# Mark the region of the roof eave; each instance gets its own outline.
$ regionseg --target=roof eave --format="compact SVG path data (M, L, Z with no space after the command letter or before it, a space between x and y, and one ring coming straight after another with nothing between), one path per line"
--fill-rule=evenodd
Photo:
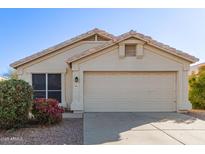
M10 66L15 69L16 69L21 66L25 64L35 60L39 58L47 55L54 52L67 46L69 46L86 38L96 34L99 35L100 35L111 40L114 40L116 37L113 35L105 31L101 30L97 28L94 29L82 34L63 42L53 46L53 47L48 48L37 53L30 56L24 58L15 62L10 64ZM41 52L42 54L42 55L37 56L33 58L31 57L36 55L39 54L40 54ZM23 60L27 58L28 58L28 60ZM43 53L42 52L46 52L44 53ZM45 53L47 52L49 53Z

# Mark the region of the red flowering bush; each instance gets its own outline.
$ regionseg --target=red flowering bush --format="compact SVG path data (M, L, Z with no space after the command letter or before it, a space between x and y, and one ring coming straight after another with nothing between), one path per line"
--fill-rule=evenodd
M62 121L62 114L64 111L64 109L63 108L59 106L59 102L57 100L53 99L37 98L39 99L35 99L33 104L32 113L34 116L35 120L42 124L52 124L57 123L61 121Z

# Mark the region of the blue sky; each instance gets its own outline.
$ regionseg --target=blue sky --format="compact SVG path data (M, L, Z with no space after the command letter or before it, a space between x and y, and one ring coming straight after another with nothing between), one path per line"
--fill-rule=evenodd
M9 68L9 64L19 59L66 40L96 27L107 31L115 35L119 35L132 29L150 36L159 41L184 51L197 57L200 58L200 62L205 62L205 9L0 9L0 74L7 72Z

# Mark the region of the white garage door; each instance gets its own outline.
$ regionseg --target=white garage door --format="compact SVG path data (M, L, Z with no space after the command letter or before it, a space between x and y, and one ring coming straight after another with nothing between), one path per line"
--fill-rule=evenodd
M85 112L131 112L162 111L176 111L176 74L173 72L85 72L84 77L84 108Z

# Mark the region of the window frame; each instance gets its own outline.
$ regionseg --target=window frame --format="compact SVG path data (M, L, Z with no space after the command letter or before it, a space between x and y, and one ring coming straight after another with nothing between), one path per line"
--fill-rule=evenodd
M62 103L63 96L62 95L63 95L62 88L63 88L62 85L62 73L31 73L31 79L32 77L31 81L32 81L31 85L33 86L33 75L38 74L46 75L44 76L46 77L45 80L46 84L45 82L46 86L45 84L46 87L45 90L35 90L33 89L34 92L45 92L46 96L45 94L47 100L48 98L48 92L61 92L61 100L59 103ZM60 75L61 85L61 89L59 90L48 90L48 75L50 74L55 74Z

